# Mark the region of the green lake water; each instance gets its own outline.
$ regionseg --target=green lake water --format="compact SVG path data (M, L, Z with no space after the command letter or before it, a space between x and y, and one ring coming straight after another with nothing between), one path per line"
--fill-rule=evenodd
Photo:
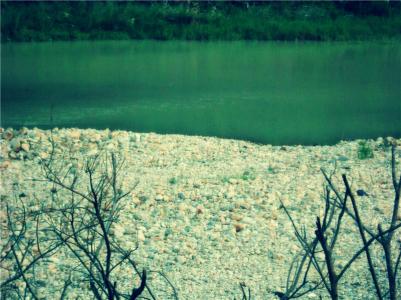
M237 42L204 42L108 41L82 41L72 42L1 44L1 127L64 127L124 129L142 132L173 133L243 139L260 143L279 144L333 144L343 139L374 138L381 136L401 137L401 46L400 42L308 43Z

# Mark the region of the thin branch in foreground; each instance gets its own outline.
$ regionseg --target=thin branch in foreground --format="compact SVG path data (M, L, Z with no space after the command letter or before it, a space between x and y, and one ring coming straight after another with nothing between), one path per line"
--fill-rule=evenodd
M382 293L378 281L376 272L373 263L369 247L366 247L367 243L364 228L362 224L363 224L359 215L359 213L354 196L350 188L346 175L342 175L342 177L344 184L346 188L346 194L348 194L351 200L352 205L354 212L356 221L359 231L361 239L362 239L368 264L370 273L374 284L377 295L380 300L383 299Z
M290 221L294 230L296 237L304 252L301 252L301 258L298 262L296 256L291 263L288 272L285 292L275 292L274 294L282 300L294 299L307 294L312 291L312 288L307 288L307 279L310 271L309 267L312 266L319 276L321 281L320 282L326 289L332 299L338 299L338 284L345 274L351 267L354 262L364 253L367 257L368 267L378 299L381 300L388 296L390 300L397 300L397 277L401 262L401 242L397 255L393 258L391 242L395 232L401 228L401 223L396 223L399 213L401 177L398 181L396 177L395 147L393 145L391 153L391 171L393 184L395 195L389 228L385 230L379 226L377 234L371 229L362 223L355 197L352 192L346 176L342 175L343 183L345 187L344 197L341 195L333 183L331 176L327 176L326 172L322 169L327 185L334 192L335 198L325 197L325 205L323 221L318 217L316 223L315 238L312 242L308 242L305 231L299 230L286 207L282 204L282 206ZM333 256L334 248L340 234L341 225L345 216L350 217L358 228L359 234L362 240L363 245L337 273L334 269ZM384 262L386 267L388 283L388 290L383 296L382 289L379 283L370 247L375 242L381 245L384 253ZM325 232L329 227L336 210L340 208L330 241L326 236ZM318 254L317 243L318 243L324 254L325 267L321 265L321 261L315 256ZM303 272L303 281L300 280L301 271L307 261L306 258L309 258L308 266ZM351 199L352 209L348 209L347 204L347 198ZM329 194L326 188L326 195ZM365 237L367 233L370 237ZM315 287L319 287L318 283Z

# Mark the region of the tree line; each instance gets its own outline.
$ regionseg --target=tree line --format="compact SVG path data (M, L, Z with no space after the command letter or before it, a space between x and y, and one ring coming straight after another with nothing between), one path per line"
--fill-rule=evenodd
M356 40L391 38L398 38L401 33L401 5L400 1L356 2L340 1L310 2L295 1L291 2L269 2L247 1L220 2L208 1L184 1L180 2L168 1L153 2L143 1L126 2L118 1L78 1L74 2L60 1L49 1L19 2L1 1L1 25L2 41L35 41L105 39L208 40Z

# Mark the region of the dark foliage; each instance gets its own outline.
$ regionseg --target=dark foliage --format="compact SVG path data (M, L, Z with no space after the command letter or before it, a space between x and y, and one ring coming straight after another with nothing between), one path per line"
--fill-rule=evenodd
M47 2L41 1L26 2L20 1L1 1L1 23L2 41L36 41L102 39L147 39L168 40L173 39L194 40L350 40L395 38L400 36L401 18L401 6L399 1L357 2L340 1L306 2L300 1L284 2L236 1L230 2L200 1L127 2L121 1L51 1Z

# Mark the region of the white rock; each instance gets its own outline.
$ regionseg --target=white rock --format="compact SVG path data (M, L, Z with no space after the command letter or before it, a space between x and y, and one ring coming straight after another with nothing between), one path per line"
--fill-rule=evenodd
M139 230L138 233L138 239L140 242L144 242L145 240L145 236L143 231L141 230Z
M30 148L30 145L27 143L22 143L20 147L22 147L20 148L26 152L29 152Z
M76 139L80 139L81 135L81 132L77 129L72 129L69 133L70 138L78 140Z
M231 217L232 220L237 221L241 221L243 218L243 216L236 214L232 214Z
M184 203L180 203L178 207L178 210L183 213L186 212L187 208L187 205Z
M141 137L139 133L134 133L131 137L131 141L138 143L141 141Z
M21 144L21 140L18 138L13 138L9 143L9 145L11 149L12 150L18 152L20 150Z
M11 159L17 159L18 157L17 158L17 153L13 152L15 151L11 151L8 153L8 157Z
M96 133L91 134L89 138L89 141L93 143L96 143L100 141L102 137L101 136L99 133L95 132Z
M116 149L116 145L113 143L108 143L105 147L106 150L111 151L115 151Z
M140 199L135 195L133 193L132 198L132 202L136 205L140 205L141 203Z
M6 160L0 163L0 170L5 169L6 169L10 166L11 162L8 160ZM1 216L0 219L1 221Z
M234 223L235 232L239 232L243 230L245 227L245 225L240 223L236 223L235 225Z
M177 260L180 264L184 264L187 260L188 259L184 256L180 255L181 256L178 256Z
M49 156L49 154L45 152L41 152L40 154L39 152L39 157L42 159L47 159Z
M22 135L27 135L28 133L28 129L26 127L22 127L19 131L19 134Z
M100 152L96 149L92 149L90 150L85 154L89 157L92 157L98 155L99 153Z
M5 130L2 135L2 138L6 140L11 140L14 136L13 129L9 128L10 129Z

